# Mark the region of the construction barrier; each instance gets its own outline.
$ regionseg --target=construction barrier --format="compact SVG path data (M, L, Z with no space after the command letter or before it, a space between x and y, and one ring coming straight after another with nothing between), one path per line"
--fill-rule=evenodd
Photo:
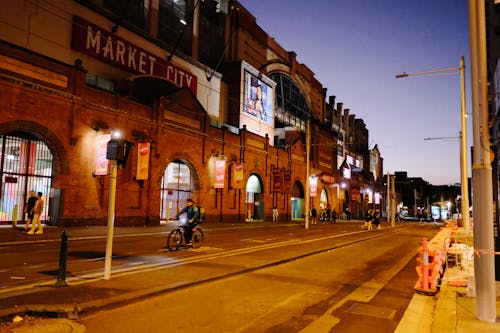
M417 293L427 295L436 295L439 289L439 284L444 271L447 258L447 251L451 243L451 237L454 233L456 229L456 226L450 226L441 229L441 230L430 242L425 238L422 239L422 246L418 249L419 256L417 260L419 264L416 268L417 273L419 278L414 288Z

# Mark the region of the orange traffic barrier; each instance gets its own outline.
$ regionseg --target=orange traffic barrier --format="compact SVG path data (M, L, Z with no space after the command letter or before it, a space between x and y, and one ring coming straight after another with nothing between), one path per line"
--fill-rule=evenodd
M435 295L439 289L439 283L443 273L446 262L447 250L450 245L450 235L455 232L450 228L443 228L430 242L425 238L422 239L422 245L417 252L421 255L416 259L419 264L416 268L417 273L419 278L414 288L417 293L428 295Z

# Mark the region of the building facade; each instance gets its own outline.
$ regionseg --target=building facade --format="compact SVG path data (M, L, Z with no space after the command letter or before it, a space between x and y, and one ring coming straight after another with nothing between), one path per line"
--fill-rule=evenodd
M297 62L295 53L286 51L257 25L254 16L236 2L152 0L128 1L126 7L116 0L2 2L0 53L0 133L1 161L0 224L24 220L23 207L30 189L42 192L48 204L41 218L57 225L82 225L105 224L110 188L109 142L113 133L119 132L128 144L124 161L117 172L115 225L155 225L173 218L188 198L193 198L205 209L207 221L254 221L271 220L273 206L277 207L283 220L303 218L305 214L306 168L310 164L311 205L330 206L340 212L354 208L351 192L370 187L380 192L382 169L380 151L372 157L368 148L368 131L363 121L352 116L331 96L328 103L325 89L306 65ZM311 157L306 161L305 132L310 123Z

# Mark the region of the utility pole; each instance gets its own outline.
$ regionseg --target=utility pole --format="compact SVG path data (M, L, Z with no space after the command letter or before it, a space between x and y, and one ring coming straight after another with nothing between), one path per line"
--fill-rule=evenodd
M394 227L395 227L395 218L396 204L395 185L395 175L392 175L391 178L392 178L391 183L391 226Z
M305 229L307 230L309 227L309 222L310 202L310 181L309 177L310 171L310 154L311 142L311 138L310 119L308 119L306 125L306 182L305 205Z
M473 155L472 178L473 182L474 246L480 255L474 256L474 268L476 295L476 315L479 320L487 322L496 322L496 296L495 291L493 220L493 205L492 174L490 156L490 143L488 121L488 114L486 58L485 0L469 0L469 13L471 68L472 103L473 125Z

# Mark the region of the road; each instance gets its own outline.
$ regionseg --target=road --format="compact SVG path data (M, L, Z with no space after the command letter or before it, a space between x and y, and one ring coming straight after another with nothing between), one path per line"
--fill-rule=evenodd
M438 231L437 227L415 223L371 232L361 231L358 223L330 225L313 225L308 231L296 224L275 226L255 225L218 228L211 226L206 231L206 241L201 249L171 252L162 248L167 230L151 233L138 233L116 237L114 244L113 276L129 271L132 284L147 280L153 270L169 270L169 280L154 282L158 284L171 284L172 288L156 296L122 306L83 313L77 321L86 326L88 332L166 332L182 330L201 332L321 332L393 332L414 293L416 254L422 236L432 238ZM38 281L47 276L43 274L57 267L58 245L56 241L2 245L3 252L12 251L7 263L2 259L1 275L24 275L27 279L10 281L11 285ZM105 244L105 237L71 239L67 268L75 280L102 269ZM27 263L16 270L12 260L24 258Z

